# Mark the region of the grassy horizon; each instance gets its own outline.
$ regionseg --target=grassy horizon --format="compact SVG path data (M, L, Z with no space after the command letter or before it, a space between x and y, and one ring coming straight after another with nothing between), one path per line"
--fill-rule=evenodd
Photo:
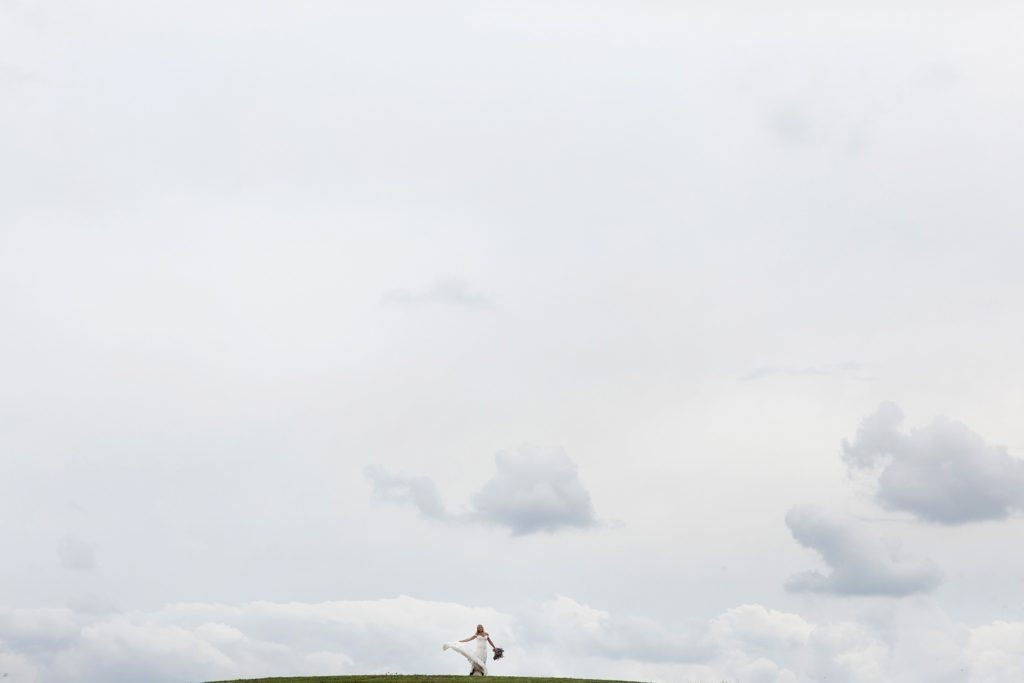
M443 675L380 674L374 675L311 676L293 677L277 677L212 681L206 683L380 683L384 681L393 681L397 683L455 683L466 680L469 675ZM504 682L557 683L637 683L632 681L622 681L610 679L597 679L509 676L486 676L488 680L498 683Z

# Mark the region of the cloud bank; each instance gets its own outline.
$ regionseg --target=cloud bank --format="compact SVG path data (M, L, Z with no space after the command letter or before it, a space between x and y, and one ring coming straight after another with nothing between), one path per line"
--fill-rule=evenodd
M603 657L614 660L629 659L663 663L668 662L706 662L712 659L716 650L705 624L692 623L681 629L667 629L654 620L638 617L614 618L609 612L591 607L565 596L559 596L519 615L517 625L520 629L519 637L524 647L542 647L552 634L556 634L566 651L577 657Z
M502 675L597 677L650 681L739 680L757 683L818 683L825 680L867 683L955 681L969 683L993 683L1024 678L1024 623L996 621L970 629L953 622L929 600L904 602L883 620L866 623L847 621L815 623L799 615L748 603L727 610L709 620L677 630L652 621L623 618L563 596L513 612L404 597L390 599L309 603L174 603L155 610L91 615L68 609L0 608L0 670L14 683L134 683L141 680L160 683L272 676L405 673L464 674L462 659L441 651L440 644L483 622L507 656L493 667Z
M370 466L364 471L379 499L413 506L423 518L455 522L476 522L507 528L514 537L543 532L552 533L571 528L586 529L599 524L589 493L580 480L577 466L561 449L549 450L527 445L520 448L516 453L500 452L495 456L496 472L471 498L469 511L461 514L449 513L438 496L434 482L428 477L393 474L378 466Z
M827 575L817 571L808 571L792 576L786 583L786 588L793 592L829 593L839 595L867 595L900 596L929 592L941 583L942 573L933 562L903 556L899 549L886 546L860 529L852 518L831 513L814 506L796 506L786 514L786 523L795 539L802 545L816 551L832 571Z
M949 525L1007 518L1013 511L1024 509L1024 460L1011 456L1005 447L987 444L982 437L961 423L939 416L925 427L904 432L901 428L904 416L899 407L886 401L872 414L863 419L852 442L843 440L843 458L851 474L865 475L877 481L876 500L887 509L906 511L925 521Z

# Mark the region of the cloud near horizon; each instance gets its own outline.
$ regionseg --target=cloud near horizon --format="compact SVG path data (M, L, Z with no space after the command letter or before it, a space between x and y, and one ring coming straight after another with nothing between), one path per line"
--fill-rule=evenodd
M451 522L475 522L504 527L515 537L542 532L553 533L564 529L596 527L599 523L589 493L580 480L576 464L560 449L550 450L524 444L516 453L500 452L495 455L496 473L471 498L469 512L458 514L448 512L437 493L435 484L429 477L394 474L375 464L366 468L365 474L372 484L374 493L379 499L413 506L423 518Z
M524 612L519 619L522 629L520 637L525 647L542 646L550 634L559 633L566 650L577 656L600 656L612 659L635 659L656 662L709 662L716 653L716 648L709 635L707 624L691 622L679 629L667 629L652 619L637 617L614 618L609 612L591 607L566 596L557 597Z
M902 431L903 411L893 402L883 402L875 412L862 420L853 441L842 440L843 458L851 475L862 475L877 481L876 500L887 509L909 512L924 521L948 525L1007 518L1012 512L1024 510L1024 460L1011 456L1005 447L992 445L962 423L940 416L923 428Z
M832 571L827 575L817 571L807 571L791 576L786 583L786 589L792 592L828 593L838 595L861 595L902 596L930 592L942 582L942 572L932 561L905 557L897 547L889 547L860 528L852 517L827 511L815 506L805 505L792 508L787 514L785 520L795 540L818 553Z
M749 603L731 608L710 619L679 630L653 621L624 618L562 596L512 612L404 596L380 600L316 602L172 603L154 610L88 614L65 608L0 608L0 670L14 683L136 683L141 680L157 683L274 676L407 673L464 673L463 660L441 650L440 643L461 637L477 623L483 623L508 656L492 667L501 675L617 678L621 680L737 680L773 683L810 683L825 680L871 683L952 680L980 683L1020 679L1024 674L1024 623L996 621L970 629L951 621L932 601L904 602L881 623L813 622L800 615ZM918 638L906 638L893 626L912 627Z

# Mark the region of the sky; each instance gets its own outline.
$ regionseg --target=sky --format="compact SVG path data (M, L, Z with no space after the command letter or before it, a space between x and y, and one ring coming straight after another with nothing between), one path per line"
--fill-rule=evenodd
M491 673L669 682L818 683L1003 683L1024 678L1024 330L1023 208L1024 54L1018 42L1024 8L1014 2L508 2L0 0L0 674L11 683L194 683L218 678L353 673L467 673L465 661L440 647L483 623L506 655Z

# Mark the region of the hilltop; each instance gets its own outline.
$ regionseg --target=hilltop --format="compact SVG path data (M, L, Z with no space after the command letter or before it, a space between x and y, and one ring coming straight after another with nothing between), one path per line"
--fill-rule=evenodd
M273 678L245 679L236 679L229 681L212 681L208 683L467 683L468 675L350 675L346 676L277 677ZM632 683L634 682L600 679L548 678L529 677L487 676L486 680L492 683ZM481 677L472 677L475 681Z

